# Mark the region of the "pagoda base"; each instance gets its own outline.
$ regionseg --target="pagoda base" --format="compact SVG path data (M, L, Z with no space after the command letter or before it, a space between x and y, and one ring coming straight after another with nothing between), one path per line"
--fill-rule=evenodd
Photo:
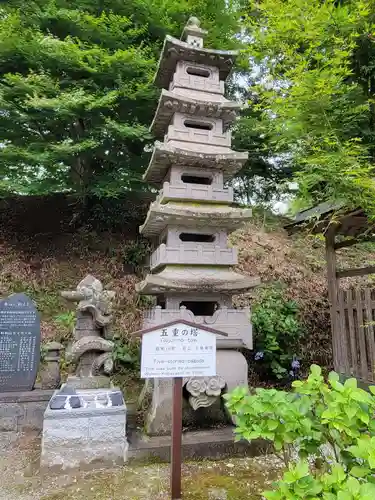
M219 396L207 402L207 406L201 406L195 411L188 402L189 393L187 387L187 383L184 384L183 419L183 427L200 428L203 422L205 427L212 427L230 422L230 417L225 408L224 401L222 397L224 393L232 391L236 386L248 386L248 367L247 362L242 353L232 350L218 350L216 363L217 369L217 377L223 380L226 383ZM151 401L146 420L146 430L149 435L170 435L172 423L171 414L173 394L173 381L170 379L162 379L155 379L146 381L150 388ZM200 389L199 385L200 378L195 379L198 391ZM207 400L207 396L202 392L202 398Z

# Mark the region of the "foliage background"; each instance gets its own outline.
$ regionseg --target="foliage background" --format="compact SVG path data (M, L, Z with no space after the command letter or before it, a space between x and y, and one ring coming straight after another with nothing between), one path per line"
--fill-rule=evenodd
M375 110L374 106L375 78L375 4L373 0L283 0L250 0L243 13L243 32L247 37L247 53L252 62L258 65L257 92L262 123L268 132L273 149L287 155L298 185L298 206L309 206L326 200L343 201L353 207L361 206L374 216L374 192L373 169L375 149Z

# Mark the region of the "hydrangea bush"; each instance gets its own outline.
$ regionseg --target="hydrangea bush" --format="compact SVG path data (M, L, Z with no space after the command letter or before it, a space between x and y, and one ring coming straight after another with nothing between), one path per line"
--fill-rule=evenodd
M319 366L311 365L309 379L302 381L294 381L292 393L273 389L257 389L251 394L247 388L237 388L226 396L226 405L236 422L236 438L250 441L259 438L265 439L273 443L276 452L284 462L287 469L282 480L276 483L274 491L263 492L264 497L269 500L323 499L328 500L375 500L375 387L370 387L368 392L357 387L357 379L349 379L342 383L335 372L330 373L327 384L324 380Z

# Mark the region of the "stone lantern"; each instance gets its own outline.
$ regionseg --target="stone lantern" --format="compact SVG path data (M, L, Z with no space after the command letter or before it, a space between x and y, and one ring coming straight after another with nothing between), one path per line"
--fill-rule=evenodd
M144 223L140 229L142 235L154 241L155 249L150 258L150 272L137 289L142 294L156 296L157 305L144 315L143 329L181 319L211 327L227 333L227 337L217 339L217 377L212 380L198 381L184 380L188 401L194 401L194 410L209 406L225 392L238 385L247 384L247 361L239 349L252 349L252 330L250 320L250 309L235 309L232 304L232 296L246 291L259 284L259 279L241 275L232 269L237 263L237 250L228 246L227 239L229 234L251 218L251 210L236 207L233 203L233 189L227 183L247 160L247 153L232 151L230 129L240 105L224 98L224 83L231 70L237 53L233 51L222 51L203 48L203 41L207 32L201 29L198 19L191 18L184 30L182 40L166 36L154 83L163 89L150 130L163 142L156 142L144 179L160 189L157 199L151 205ZM161 434L170 432L170 413L172 397L172 385L170 380L155 379L153 383L151 410L149 414L148 429L151 433Z

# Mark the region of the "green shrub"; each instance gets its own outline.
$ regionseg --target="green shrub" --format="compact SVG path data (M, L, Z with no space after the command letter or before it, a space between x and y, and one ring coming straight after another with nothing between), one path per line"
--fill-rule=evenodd
M114 364L114 368L116 372L120 371L124 368L129 369L136 371L140 370L139 369L139 350L136 344L131 344L125 343L120 339L114 339L114 347L112 351L112 357Z
M238 439L250 440L261 438L271 441L280 457L288 468L282 480L277 483L274 491L265 492L264 497L269 500L323 499L328 500L375 500L375 423L374 419L375 405L375 387L370 387L371 394L358 388L356 379L349 379L343 384L339 382L339 376L333 372L329 375L328 385L324 380L319 366L312 365L308 379L304 381L293 381L293 392L280 391L273 389L256 389L255 394L250 394L247 388L237 388L226 396L228 409L235 418L236 422L235 432Z
M140 272L151 252L151 248L149 243L145 240L138 240L132 241L124 245L122 249L122 254L125 265L131 265L136 273Z
M297 303L293 301L285 299L281 287L264 289L259 298L252 308L252 322L254 330L254 367L257 372L265 375L268 379L271 374L279 380L297 376L300 364L296 354L297 342L301 336L303 331L299 316L299 312Z

